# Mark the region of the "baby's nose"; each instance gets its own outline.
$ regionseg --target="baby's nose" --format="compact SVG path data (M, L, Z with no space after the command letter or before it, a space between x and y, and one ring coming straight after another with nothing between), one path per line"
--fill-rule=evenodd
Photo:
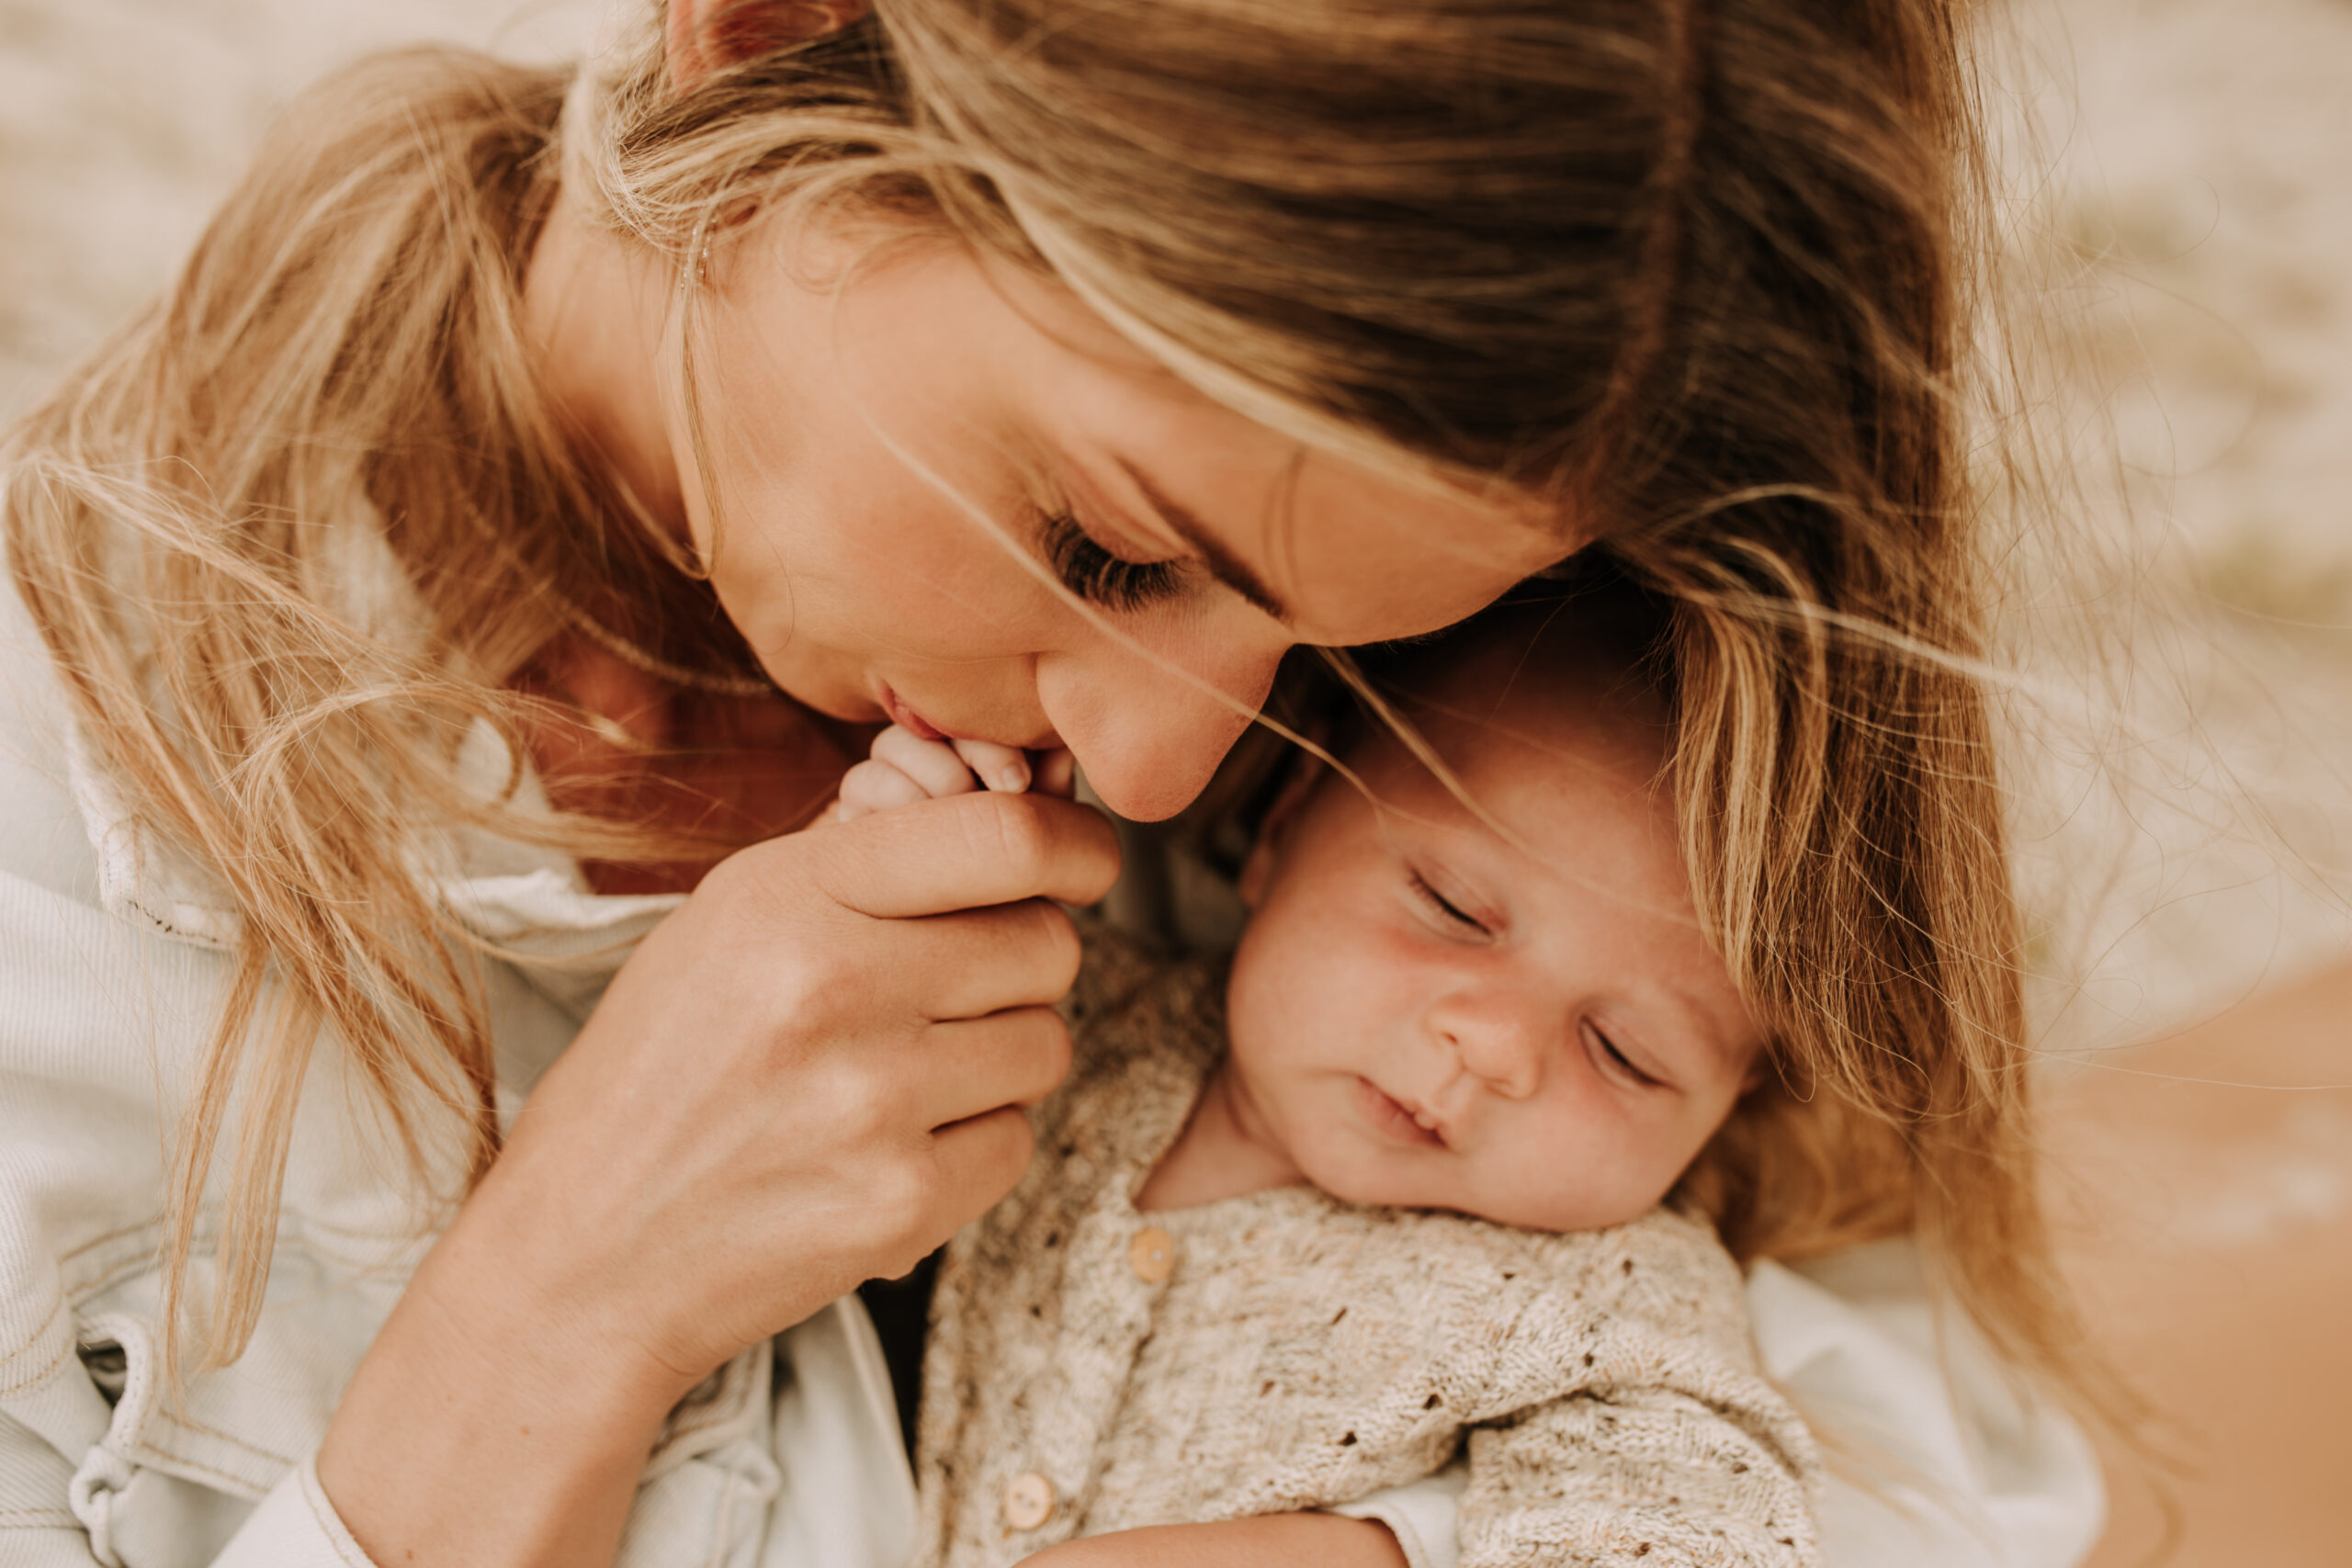
M1535 1009L1515 998L1486 997L1458 1006L1443 1026L1465 1071L1508 1100L1523 1100L1533 1096L1542 1086L1546 1056L1559 1030Z

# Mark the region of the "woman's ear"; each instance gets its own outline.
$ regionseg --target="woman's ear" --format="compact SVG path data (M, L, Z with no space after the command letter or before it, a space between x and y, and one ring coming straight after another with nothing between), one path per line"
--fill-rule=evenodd
M1262 900L1275 867L1281 840L1287 836L1326 768L1318 757L1301 751L1295 757L1289 775L1262 821L1237 880L1237 890L1245 907L1254 911Z
M689 90L718 71L773 51L825 37L854 23L870 9L871 0L669 0L665 40L670 82L676 91Z

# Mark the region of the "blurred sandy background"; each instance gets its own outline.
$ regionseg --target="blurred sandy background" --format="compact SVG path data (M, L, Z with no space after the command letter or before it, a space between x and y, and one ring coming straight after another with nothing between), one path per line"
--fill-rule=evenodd
M2022 719L2036 741L2018 774L2020 870L2035 913L2041 1030L2052 1056L2052 1174L2074 1268L2113 1344L2170 1420L2172 1519L2143 1482L2121 1472L2101 1568L2162 1560L2199 1568L2352 1563L2352 0L2031 0L2012 13L1993 95L2002 124L2017 130L2002 217L2059 379L2033 410L2086 499L2023 553L2014 612ZM16 409L161 283L289 89L362 50L432 37L552 60L586 46L604 14L593 0L0 0L0 415Z

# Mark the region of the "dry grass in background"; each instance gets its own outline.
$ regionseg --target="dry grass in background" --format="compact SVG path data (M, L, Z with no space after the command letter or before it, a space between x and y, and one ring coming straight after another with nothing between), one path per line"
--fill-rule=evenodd
M2339 0L2027 0L1998 92L2005 119L2036 126L2047 160L2024 162L2008 220L2068 385L2043 412L2086 500L2031 540L2016 577L2022 712L2036 740L2020 773L2020 865L2035 915L2046 1043L2069 1065L2053 1076L2053 1178L2076 1272L2117 1345L2172 1419L2181 1528L2168 1540L2146 1490L2126 1476L2100 1568L2167 1558L2188 1568L2343 1563L2352 1526L2352 1349L2336 1325L2352 1295L2352 1090L2291 1087L2352 1084L2352 978L2343 892L2352 878L2352 4ZM296 85L365 50L429 37L550 59L582 48L603 15L599 0L0 0L0 414L15 409L158 286L231 180L272 108Z

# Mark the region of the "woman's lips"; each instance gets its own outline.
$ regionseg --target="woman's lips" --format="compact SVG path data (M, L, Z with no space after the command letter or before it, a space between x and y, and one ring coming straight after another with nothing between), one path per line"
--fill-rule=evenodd
M1411 1147L1448 1147L1442 1134L1421 1124L1410 1110L1366 1078L1358 1076L1355 1084L1359 1108L1374 1131L1393 1142Z
M925 741L972 741L1001 746L1035 754L1063 750L1062 742L1048 728L1025 739L997 739L988 736L945 729L917 712L887 682L876 682L876 701L888 720Z
M923 740L933 741L951 739L948 734L927 721L907 705L893 689L886 684L882 687L883 705L892 722Z

